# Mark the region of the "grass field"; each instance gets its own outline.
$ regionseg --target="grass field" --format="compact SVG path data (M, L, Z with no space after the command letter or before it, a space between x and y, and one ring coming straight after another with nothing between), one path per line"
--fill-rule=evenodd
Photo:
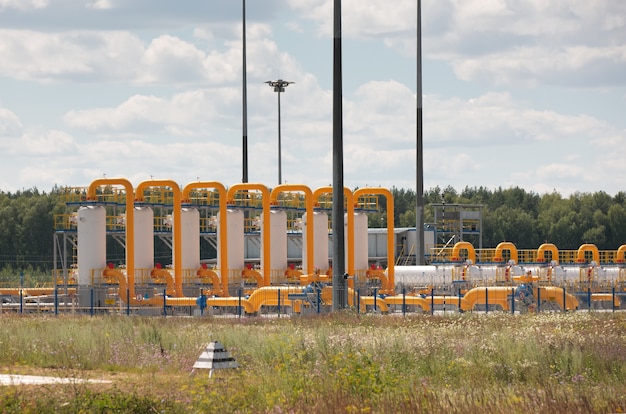
M342 314L272 319L254 317L238 319L101 316L32 316L0 315L0 373L46 375L111 380L111 384L84 384L0 387L0 412L5 413L75 413L79 412L196 413L398 413L419 412L472 413L610 413L626 411L626 314L585 312L514 315L493 312L488 314L390 316ZM216 371L211 379L205 369L191 374L192 366L210 341L220 341L242 367Z

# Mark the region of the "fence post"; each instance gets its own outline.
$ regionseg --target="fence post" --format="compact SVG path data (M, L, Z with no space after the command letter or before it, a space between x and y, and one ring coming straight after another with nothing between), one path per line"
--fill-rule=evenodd
M541 295L540 293L541 289L539 286L537 289L537 313L540 313L541 309Z
M488 313L489 309L488 289L489 288L485 288L485 304L486 308L485 312Z
M563 312L567 312L566 297L566 290L565 283L562 289L563 291Z
M281 292L279 288L277 291L278 309L278 316L280 319L281 309Z
M406 314L406 290L403 286L402 293L402 313L404 317Z
M321 289L317 286L314 288L316 289L317 299L317 314L320 314L321 312Z
M374 312L378 311L377 310L377 288L375 288L373 293L374 299Z
M511 300L511 306L512 312L510 313L514 314L515 312L515 288L510 288L512 289Z
M612 290L612 311L615 312L615 288L613 285Z
M205 309L204 302L204 291L202 287L200 290L200 315L203 316L204 314L204 307Z
M238 306L237 310L238 314L238 316L240 319L242 315L241 313L242 307L241 303L242 299L242 289L241 286L238 290Z
M93 285L90 289L90 316L93 316L94 314L94 289Z
M23 314L23 292L21 287L19 292L20 292L19 296L20 300L20 314Z
M58 289L55 285L54 290L54 314L57 315L58 315Z
M164 288L163 291L163 317L165 318L167 315L167 308L166 303L167 305L166 298L166 288Z
M434 288L431 288L431 315L434 315Z
M591 289L589 286L587 290L588 298L588 311L591 312L592 305L591 296Z
M462 309L461 305L462 297L461 289L459 286L458 297L458 312L461 313L462 313Z
M356 300L357 306L357 314L360 314L360 289L361 288L357 289L357 302Z

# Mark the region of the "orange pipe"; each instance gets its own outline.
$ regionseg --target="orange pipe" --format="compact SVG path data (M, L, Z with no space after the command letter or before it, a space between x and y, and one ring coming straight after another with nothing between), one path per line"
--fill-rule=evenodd
M495 249L495 253L494 257L496 261L500 260L501 261L503 256L502 255L502 250L509 250L511 258L516 265L518 262L518 254L516 246L510 242L500 242Z
M395 277L394 268L395 262L394 241L394 206L393 195L388 189L382 188L363 188L355 190L354 194L354 200L358 200L360 196L371 194L385 195L387 202L387 252L388 256L387 279L387 286L385 287L386 291L390 293L394 291L395 287Z
M174 180L148 180L139 184L136 190L136 199L139 203L144 201L144 190L150 187L171 187L174 199L173 212L173 232L174 244L173 248L174 260L174 270L175 292L177 297L183 297L182 258L182 233L181 212L182 208L181 195L181 191L179 186Z
M592 260L596 262L598 264L600 263L599 256L599 252L597 247L593 244L584 244L579 247L577 254L577 260L575 260L579 263L583 263L586 262L585 256L585 252L591 252L592 254Z
M131 304L137 304L135 300L135 283L134 250L134 194L132 185L127 179L121 178L101 178L93 181L88 188L87 199L94 201L97 199L96 191L100 186L109 185L120 185L124 187L126 192L126 264L128 288L131 299Z
M223 264L220 270L221 286L222 292L228 292L228 264L227 229L227 204L226 189L220 182L208 181L206 182L193 182L186 185L183 190L182 195L183 202L188 202L191 191L198 188L213 188L217 190L219 195L219 207L220 223L219 238L220 242L219 246L220 262Z
M102 272L102 276L109 278L116 278L118 282L118 294L122 302L128 303L133 306L154 306L163 304L163 299L155 296L148 299L143 299L139 302L136 298L134 284L127 283L128 273L125 278L122 270L110 268L105 268ZM128 292L129 301L127 302L126 292Z
M240 183L234 185L227 190L227 204L234 204L234 196L236 192L247 190L256 190L262 192L263 214L263 257L263 267L264 285L269 286L271 282L270 277L271 270L270 267L270 225L270 208L269 191L265 185L252 183Z
M625 261L625 256L624 258L626 251L626 244L622 245L618 248L616 256L616 262L619 263L624 263Z
M545 251L550 251L552 254L552 260L556 262L558 264L559 260L558 251L557 247L554 244L550 243L545 243L541 245L540 245L537 252L537 261L538 261L542 262L546 260L545 257Z
M223 291L219 276L213 270L201 268L197 270L196 274L199 278L204 279L210 279L211 283L213 286L214 293L218 296L228 296L228 294Z
M347 211L347 255L347 273L352 276L354 276L355 269L354 268L354 195L348 188L344 187L344 197L346 201ZM326 186L316 189L313 193L313 201L318 205L320 196L324 194L332 194L333 190L332 186ZM354 280L349 278L348 285L352 289L354 286ZM309 268L309 274L313 269Z
M464 249L467 250L468 258L470 260L475 264L476 262L476 256L474 246L470 243L466 241L460 241L455 244L452 251L452 259L460 257L460 251Z
M292 191L300 191L304 193L305 197L305 208L308 222L313 223L313 194L310 188L303 185L293 184L280 184L271 191L270 200L271 205L276 205L278 196L280 193ZM312 272L314 267L314 226L311 225L307 227L307 261L306 268L308 273Z

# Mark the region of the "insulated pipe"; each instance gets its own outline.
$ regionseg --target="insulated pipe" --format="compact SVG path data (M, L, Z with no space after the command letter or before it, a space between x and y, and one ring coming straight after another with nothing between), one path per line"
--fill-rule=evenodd
M169 187L172 189L174 201L173 206L173 236L174 242L173 246L174 262L174 273L176 297L183 297L182 258L182 251L181 249L182 233L181 212L182 208L180 187L174 180L148 180L140 183L136 189L136 202L144 202L144 196L143 192L150 187ZM128 211L127 216L128 219Z
M494 257L496 261L502 260L502 250L509 250L511 259L516 265L518 262L518 254L516 246L510 242L501 242L496 246Z
M270 219L270 193L266 186L262 184L248 183L240 183L234 185L227 190L227 204L234 204L234 196L237 191L254 190L260 191L262 195L263 213L263 220L264 224L263 229L263 267L264 285L269 286L271 282L270 277L271 270L270 267L270 225L269 227Z
M352 192L348 188L344 187L344 199L346 200L347 210L347 267L347 273L352 276L354 276L355 269L354 268L354 197ZM333 190L332 186L325 186L317 189L313 192L313 198L315 205L319 205L319 199L322 194L332 194ZM354 280L349 278L348 283L349 287L353 287Z
M467 250L468 258L474 265L476 262L476 256L474 246L470 243L466 241L460 241L455 244L452 251L452 259L459 258L460 256L460 251L464 249Z
M577 263L586 263L585 252L592 252L592 260L598 264L600 263L599 256L599 252L597 247L593 244L584 244L579 247L577 254L577 260L576 258Z
M307 217L307 222L311 224L307 230L307 262L306 267L310 272L314 267L314 235L313 216L313 194L310 188L304 185L292 184L283 184L277 186L271 191L270 198L270 204L275 206L278 202L278 195L283 192L296 191L300 191L304 193L305 197L305 206Z
M91 201L97 200L96 190L101 186L110 185L120 185L124 187L126 192L126 261L127 281L131 305L136 305L135 294L135 279L134 256L134 194L132 185L127 179L121 178L101 178L93 181L88 188L87 199Z
M545 251L550 251L552 254L552 261L554 261L558 264L559 260L558 251L557 247L554 244L550 243L545 243L541 245L540 245L537 252L537 261L542 262L546 260L545 257Z
M208 181L206 182L193 182L186 185L183 190L182 195L182 202L189 202L189 197L192 190L200 188L213 188L217 190L219 195L220 230L218 235L220 243L220 262L223 264L220 270L221 288L222 292L228 292L228 258L227 235L227 204L226 189L220 182Z
M382 188L362 188L356 190L354 193L354 200L358 201L358 197L373 194L385 195L387 202L387 244L388 266L387 270L388 284L385 288L387 292L393 292L395 287L395 283L394 266L395 262L394 241L395 237L394 230L394 203L392 193L388 189Z

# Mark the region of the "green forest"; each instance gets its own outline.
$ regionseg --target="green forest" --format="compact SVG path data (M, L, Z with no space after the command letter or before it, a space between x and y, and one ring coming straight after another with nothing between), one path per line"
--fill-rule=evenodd
M503 240L513 242L519 249L534 249L544 242L553 243L561 249L577 249L582 243L593 243L601 250L614 250L626 242L626 192L620 192L613 197L604 192L588 193L576 193L566 198L555 192L541 195L517 187L513 188L492 190L481 187L466 187L460 193L452 187L440 188L435 186L424 193L424 223L433 223L433 204L483 204L483 246L494 247ZM54 215L66 212L66 207L61 200L60 188L54 188L49 192L41 192L35 188L12 193L0 192L0 271L5 274L23 271L49 272L53 267ZM415 227L415 214L416 198L414 190L391 188L395 205L394 218L396 227ZM387 219L384 197L380 196L379 204L381 211L369 215L369 227L383 227ZM112 246L112 250L121 250L115 254L124 255L119 246Z

